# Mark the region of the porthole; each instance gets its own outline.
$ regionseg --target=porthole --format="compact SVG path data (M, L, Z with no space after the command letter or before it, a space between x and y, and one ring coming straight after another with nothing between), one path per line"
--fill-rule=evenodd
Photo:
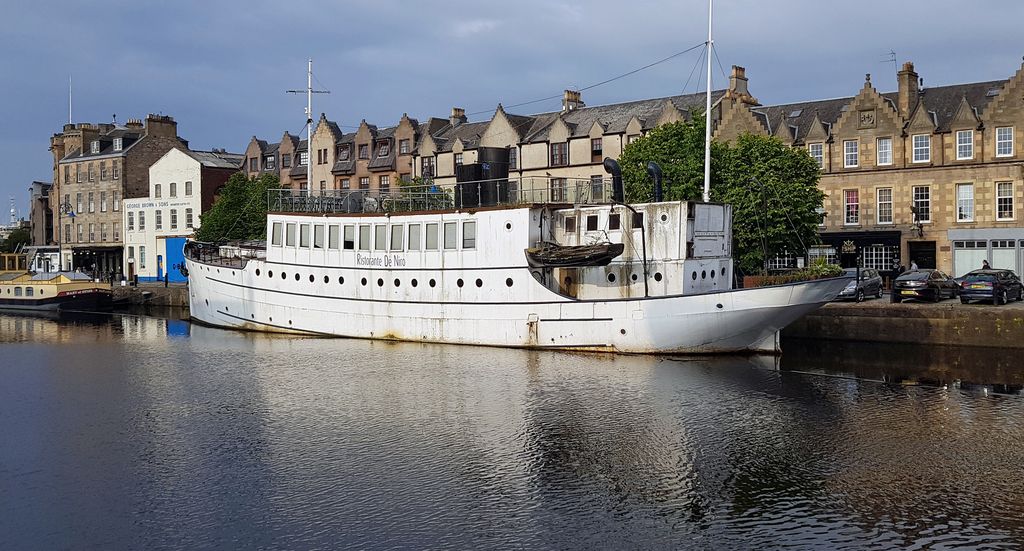
M616 277L614 273L608 273L607 278L608 281L613 283L616 281Z
M274 321L274 316L270 316L270 321Z
M660 219L662 222L666 222L668 219L667 214L663 214L665 213L661 214Z
M44 294L44 289L39 289L39 294L42 295Z
M338 279L338 283L339 285L344 284L344 278L343 276L339 276Z
M254 313L252 314L251 315L251 319L255 319L255 317Z
M260 276L261 273L260 269L256 269L255 272L256 276Z
M701 279L706 279L707 274L706 271L702 270L701 275Z
M209 306L209 302L207 298L205 301L206 306Z
M399 287L400 285L400 281L397 277L395 280L394 278L394 285L395 287Z
M713 269L711 272L711 277L713 280L716 276L716 271Z
M412 287L417 287L418 285L418 280L414 278L414 279L411 280L411 283Z
M283 281L287 277L285 272L282 272L281 274L281 278Z
M325 275L324 274L323 281L325 284L329 283L329 276Z
M512 227L512 225L510 221L507 221L505 224L505 228L507 231L511 231Z
M655 281L660 282L663 278L662 274L660 272L656 272L654 276Z
M436 286L436 282L434 279L430 279L429 282L429 286L433 288L434 287Z
M364 278L361 278L361 284L362 286L366 286L367 284L367 280L364 276Z
M315 280L315 278L313 274L310 274L308 279L312 284Z
M475 283L478 288L481 288L483 284L482 280L480 279L476 279Z
M225 306L225 312L229 312L229 307Z
M216 271L216 273L220 274L219 273L219 268L217 268Z
M382 278L378 278L377 283L378 286L381 287L384 285L384 282Z
M273 273L272 271L268 271L267 274L268 274L268 278L272 278L273 277Z
M513 279L511 278L507 278L505 282L507 287L512 287L513 285Z
M295 281L299 281L300 280L300 276L297 272L294 276Z
M692 280L696 281L697 277L697 273L695 272L696 271L692 272Z
M231 275L233 276L235 275L235 271L233 270L231 270Z
M457 285L460 289L461 288L464 286L464 282L461 278L457 280Z
M292 320L290 320L288 321L289 325L292 325Z
M624 335L626 334L626 330L624 329L620 329L620 334Z
M636 273L632 273L634 274L631 274L631 280L635 282L636 280L637 282L638 277Z

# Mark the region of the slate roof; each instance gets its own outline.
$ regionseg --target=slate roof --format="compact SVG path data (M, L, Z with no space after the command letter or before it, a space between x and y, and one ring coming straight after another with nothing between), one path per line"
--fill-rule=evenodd
M93 158L111 155L121 155L126 153L129 148L140 140L145 135L141 131L124 127L116 127L110 131L99 136L100 148L98 153L91 153L91 142L85 144L82 150L76 149L69 151L61 161L74 161L92 157ZM122 149L114 152L113 145L114 138L122 138Z
M203 167L214 168L237 169L241 167L245 159L243 154L232 153L216 151L187 151L189 155L201 163Z
M483 122L463 123L459 124L453 127L449 125L445 128L441 129L433 138L438 151L450 151L456 140L461 140L467 149L477 147L481 136L485 131L490 121L481 121Z

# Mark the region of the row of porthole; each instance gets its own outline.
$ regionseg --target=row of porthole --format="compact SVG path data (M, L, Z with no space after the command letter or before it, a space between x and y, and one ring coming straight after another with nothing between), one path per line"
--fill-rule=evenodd
M209 272L210 270L209 266L205 266L206 271ZM218 268L215 269L216 273L220 273L220 269ZM231 275L235 275L235 274L234 270L231 270Z
M616 276L614 272L609 272L607 276L607 280L613 284L616 280ZM663 276L660 272L656 272L653 277L658 282L662 281ZM637 281L639 277L637 273L632 273L630 278L633 282Z
M700 274L701 279L707 279L708 274L706 270L702 270ZM695 282L697 278L697 271L693 271L691 277ZM711 278L714 279L716 276L716 272L713 268L710 273ZM724 269L721 274L724 278Z
M39 289L39 293L40 295L44 294L44 290L43 289ZM6 290L7 294L11 294L11 289L9 288ZM30 295L29 295L27 296L32 296Z
M225 306L224 309L226 313L229 313L230 311L229 307ZM205 302L206 306L209 306L209 300L205 298ZM269 322L273 322L273 318L272 316L268 318ZM255 319L255 314L250 314L251 318L251 319ZM292 320L289 320L287 324L292 325L293 324Z
M483 288L483 280L478 278L474 281L477 288ZM465 285L464 279L458 278L456 284L460 289ZM505 281L507 287L511 287L515 284L512 278L507 278ZM393 282L395 287L401 287L401 279L395 278ZM437 283L435 279L430 279L428 283L431 288L436 287ZM414 277L410 282L412 287L418 287L418 280ZM346 279L342 276L338 276L337 280L339 285L344 284ZM383 278L377 278L377 284L380 288L384 286L384 282ZM362 286L366 286L368 282L367 278L363 277L360 282ZM323 275L323 282L326 284L330 282L329 276ZM310 283L315 282L315 276L311 274L308 278ZM297 272L294 277L297 282L302 278ZM267 271L268 278L273 278L273 271ZM256 269L255 274L260 277L261 269ZM287 279L286 273L282 272L281 279Z

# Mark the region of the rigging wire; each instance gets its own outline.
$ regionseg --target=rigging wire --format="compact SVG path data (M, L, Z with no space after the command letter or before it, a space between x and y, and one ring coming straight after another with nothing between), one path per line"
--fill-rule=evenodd
M685 94L689 84L696 70L700 65L707 48L705 42L705 47L702 51L695 63L682 89L682 93Z
M719 57L717 48L712 48L712 51L717 62L721 73L724 79L728 79L728 76L725 71L722 63Z

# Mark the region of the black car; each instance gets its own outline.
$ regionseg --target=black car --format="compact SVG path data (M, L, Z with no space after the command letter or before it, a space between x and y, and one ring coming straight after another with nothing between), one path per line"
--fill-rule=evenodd
M853 299L859 302L863 301L867 296L881 298L883 293L883 283L882 278L876 269L860 269L860 281L854 281L852 279L836 298L838 300ZM844 270L844 275L848 277L856 278L857 274L857 268L848 268Z
M901 302L906 299L924 300L937 302L945 298L954 298L958 296L959 287L949 276L937 270L929 269L919 269L905 272L894 280L891 301L895 303Z
M991 300L994 305L1005 304L1010 300L1021 300L1024 293L1024 286L1014 272L1010 270L992 269L983 269L970 272L962 278L960 293L961 302L965 304L972 300Z

